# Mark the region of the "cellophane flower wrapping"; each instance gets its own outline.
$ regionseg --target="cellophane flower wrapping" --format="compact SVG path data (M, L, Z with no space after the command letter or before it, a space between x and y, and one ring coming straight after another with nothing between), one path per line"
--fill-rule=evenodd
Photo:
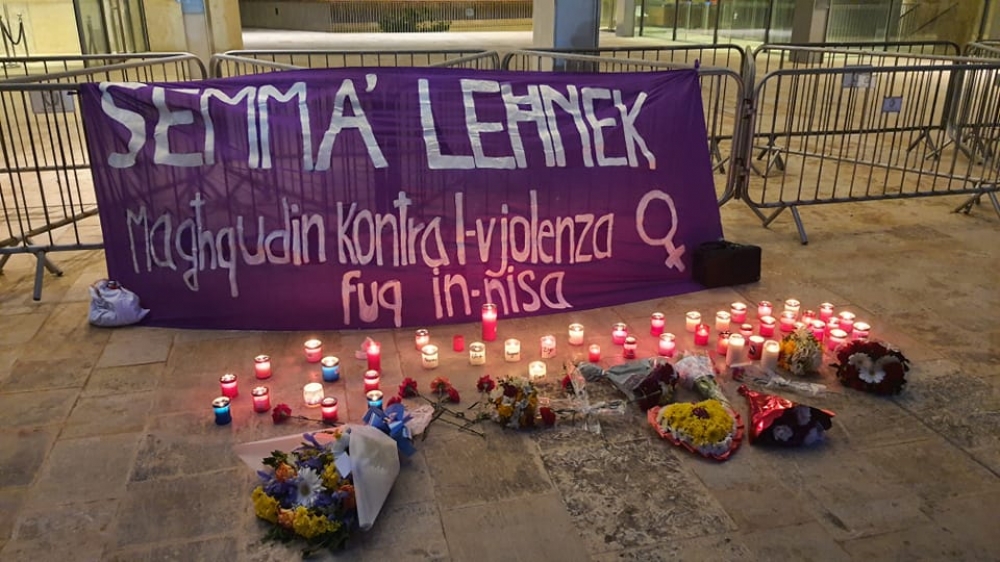
M694 390L704 398L717 400L726 405L730 405L728 398L724 395L716 380L715 369L712 360L706 355L693 354L682 357L674 365L680 384L686 388Z
M625 394L628 400L635 403L644 411L654 406L667 404L673 401L677 380L677 376L674 369L666 359L657 357L638 361L633 361L612 367L604 372L604 376L620 391Z
M832 427L833 412L797 403L776 395L762 393L749 389L745 384L739 387L739 393L747 398L749 406L749 438L752 445L760 444L790 447L806 446L823 441L825 432Z

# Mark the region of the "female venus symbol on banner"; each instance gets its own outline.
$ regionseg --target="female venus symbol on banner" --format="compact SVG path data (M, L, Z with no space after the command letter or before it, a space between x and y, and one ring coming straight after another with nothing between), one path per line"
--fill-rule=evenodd
M685 266L681 259L685 251L685 245L675 246L673 239L677 230L678 221L677 210L671 197L665 192L657 190L646 193L638 204L636 211L636 226L637 232L642 241L651 246L663 246L667 253L666 265L681 272L685 271ZM650 237L645 228L644 221L647 208L653 200L659 200L665 202L670 211L670 230L661 240Z

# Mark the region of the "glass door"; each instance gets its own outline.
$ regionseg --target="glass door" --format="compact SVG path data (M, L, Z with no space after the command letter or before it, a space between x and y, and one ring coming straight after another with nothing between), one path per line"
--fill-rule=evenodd
M82 53L89 54L130 53L149 51L148 37L142 0L74 0Z
M103 54L111 52L103 2L99 0L74 0L81 50L82 54Z

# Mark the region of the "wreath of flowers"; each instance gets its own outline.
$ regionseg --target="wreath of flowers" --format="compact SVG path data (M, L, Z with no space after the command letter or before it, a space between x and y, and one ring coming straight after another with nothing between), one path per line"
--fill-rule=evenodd
M539 400L537 389L533 383L526 379L517 377L505 377L496 382L496 387L490 392L490 418L505 427L519 429L534 427Z
M739 416L727 405L715 399L710 399L695 403L677 403L662 407L654 407L647 412L648 421L663 438L690 451L715 460L724 461L738 448L743 434L743 427Z
M838 348L836 355L838 362L835 366L838 380L845 386L859 390L885 395L898 394L906 383L906 374L909 369L909 360L898 350L880 342L857 340Z
M822 363L822 348L820 343L807 328L799 328L781 339L778 363L779 367L797 376L809 375L817 372Z

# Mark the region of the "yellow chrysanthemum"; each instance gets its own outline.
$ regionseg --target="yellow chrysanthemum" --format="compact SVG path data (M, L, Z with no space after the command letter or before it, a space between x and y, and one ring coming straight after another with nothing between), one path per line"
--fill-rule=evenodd
M324 486L329 490L333 490L337 488L341 480L341 477L338 472L334 463L329 463L324 469L322 475L322 481Z
M661 425L687 436L693 445L700 446L717 444L722 442L733 432L733 418L721 403L716 400L706 400L695 404L680 403L667 406L661 409L659 416Z
M506 419L510 418L513 414L513 408L508 405L501 405L497 407L497 413L502 419Z
M305 538L309 539L322 534L335 531L340 527L340 523L329 519L322 515L317 515L309 512L307 508L301 506L295 509L294 516L293 530L297 534Z
M256 515L260 518L273 523L277 523L278 519L278 504L277 500L266 494L261 486L257 486L252 493L252 499Z

